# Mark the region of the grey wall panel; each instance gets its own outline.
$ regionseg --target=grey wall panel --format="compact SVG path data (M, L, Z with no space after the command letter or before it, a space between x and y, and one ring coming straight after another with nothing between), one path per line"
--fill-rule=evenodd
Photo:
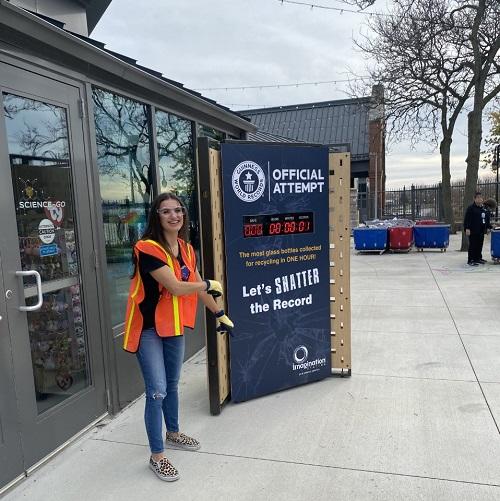
M12 4L51 18L61 22L65 24L65 29L86 36L88 35L87 24L87 16L85 7L80 3L76 1L60 0L11 0Z
M187 360L200 350L205 347L205 307L199 300L197 312L195 328L191 331L192 330L187 329L185 334L186 342L186 348L185 359Z
M36 12L37 4L37 0L10 0L10 4L11 3L16 6L20 7Z
M114 338L114 345L116 357L116 376L118 383L119 408L122 409L144 392L144 386L142 376L140 372L136 356L123 350L122 345L123 337Z

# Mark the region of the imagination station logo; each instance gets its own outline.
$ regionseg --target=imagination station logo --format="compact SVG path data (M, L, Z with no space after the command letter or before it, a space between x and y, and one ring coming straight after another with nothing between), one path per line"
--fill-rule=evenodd
M326 358L317 358L313 360L308 360L309 356L309 352L308 348L304 345L299 345L294 349L293 356L292 371L300 371L300 375L305 374L309 374L317 371L327 363Z

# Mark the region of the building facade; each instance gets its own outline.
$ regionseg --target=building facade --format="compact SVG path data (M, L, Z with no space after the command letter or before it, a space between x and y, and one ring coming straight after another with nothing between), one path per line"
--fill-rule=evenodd
M131 270L131 248L144 230L150 202L157 193L173 190L183 199L189 211L191 240L198 254L201 271L199 195L197 187L197 138L201 136L241 138L256 128L246 119L125 56L108 51L104 44L87 37L110 1L72 0L0 1L0 204L1 208L0 267L0 491L36 467L59 448L108 413L115 413L144 392L135 357L121 350L125 306ZM187 357L204 346L204 319L200 310L196 329L187 338Z

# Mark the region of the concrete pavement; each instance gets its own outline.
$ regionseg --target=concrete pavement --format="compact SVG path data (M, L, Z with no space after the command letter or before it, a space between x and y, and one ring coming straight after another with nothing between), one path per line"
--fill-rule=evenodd
M181 421L185 432L201 440L202 448L199 452L169 451L169 457L180 471L182 479L172 484L159 481L147 467L148 447L142 419L143 400L138 401L104 426L92 430L7 494L5 501L25 499L58 501L166 499L179 500L277 500L304 499L327 500L499 500L500 492L500 265L489 264L475 268L465 266L466 255L456 251L460 239L453 237L448 252L371 255L352 255L351 267L353 338L353 373L351 378L333 378L240 404L228 404L219 417L209 416L204 352L198 354L185 364L181 384Z

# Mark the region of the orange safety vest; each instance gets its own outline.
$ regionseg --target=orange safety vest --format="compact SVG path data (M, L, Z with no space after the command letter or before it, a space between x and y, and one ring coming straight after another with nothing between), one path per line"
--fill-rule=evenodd
M177 279L181 280L181 269L177 259L173 259L159 243L153 240L139 240L134 248L137 264L135 274L131 281L127 305L123 348L127 351L134 353L138 350L143 324L143 318L139 306L145 298L145 292L139 269L140 252L146 253L159 259L173 270ZM173 295L159 283L160 296L155 311L155 329L160 337L166 337L183 335L185 327L194 328L198 297L196 293L182 296ZM190 271L189 282L196 282L196 257L193 247L181 239L178 239L179 249L184 263Z

